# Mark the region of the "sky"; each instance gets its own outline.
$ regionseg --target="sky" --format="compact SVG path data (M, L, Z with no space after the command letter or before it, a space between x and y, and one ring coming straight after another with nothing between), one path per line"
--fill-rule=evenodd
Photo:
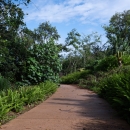
M36 28L38 28L39 24L43 23L44 22L49 21L52 26L56 28L58 32L61 37L58 42L60 43L64 43L68 33L73 29L75 28L81 35L88 35L92 33L93 32L98 32L99 35L102 35L102 41L104 42L106 41L104 28L103 30L102 26L104 25L108 25L110 19L114 14L118 12L122 12L125 10L129 10L130 8L130 0L31 0L31 2L26 8L24 5L23 9L26 15L24 20L28 28L32 30Z

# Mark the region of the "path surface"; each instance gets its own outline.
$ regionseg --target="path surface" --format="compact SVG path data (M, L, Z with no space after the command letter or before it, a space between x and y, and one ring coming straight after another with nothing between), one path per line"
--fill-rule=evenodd
M25 113L19 116L15 119L2 126L2 130L130 130L130 127L125 121L121 120L111 108L108 103L106 103L103 99L99 98L96 94L90 91L82 89L80 89L74 86L68 85L61 85L61 86L55 94L54 94L48 99L36 107Z

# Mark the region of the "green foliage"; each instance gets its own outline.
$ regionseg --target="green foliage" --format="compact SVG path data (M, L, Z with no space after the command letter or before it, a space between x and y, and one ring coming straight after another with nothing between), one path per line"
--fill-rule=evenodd
M69 53L68 57L67 57L64 59L62 59L62 73L67 74L72 73L78 70L80 70L78 69L83 67L83 64L81 64L82 62L82 58L79 57L81 56L74 56L70 54Z
M22 101L24 101L23 98L24 97L21 97L19 92L17 90L13 91L12 89L8 89L7 91L7 95L8 99L7 97L7 103L12 105L10 106L12 107L11 110L15 112L21 112L19 111L23 110L23 108L24 102Z
M0 94L0 124L2 120L6 120L7 118L7 113L11 110L12 106L12 104L8 104L7 102L7 98L9 97L5 96L3 98Z
M54 39L56 42L60 37L60 36L57 31L56 27L52 27L50 23L48 22L42 22L44 23L40 24L38 28L34 30L35 36L36 41L41 44L45 44L45 43L49 42L50 39Z
M95 72L91 74L87 74L85 78L81 79L80 79L79 83L79 87L82 88L86 88L91 90L99 94L101 97L106 99L113 107L114 108L118 111L119 115L120 115L130 123L130 88L130 74L129 76L130 70L130 66L121 66L123 67L119 67L112 70L110 70L107 72L103 72L101 71Z
M104 52L102 51L102 47L99 46L99 45L101 42L100 38L102 37L97 34L98 33L94 33L87 35L83 35L81 38L81 36L74 28L69 34L68 32L68 36L65 41L66 44L64 46L69 49L68 53L69 53L66 57L62 59L62 65L63 63L62 71L65 75L66 74L72 73L78 70L81 68L89 67L90 64L96 60L100 59L100 58L104 57Z
M104 78L113 73L116 73L114 72L116 71L112 72L107 73L109 72L106 73L102 71L96 71L98 72L92 71L90 71L86 76L85 78L80 79L79 83L79 87L82 88L89 89L95 92L99 92L98 91L99 88L94 86L96 86L96 84L97 84Z
M130 46L129 48L130 40L130 30L129 32L130 24L130 14L129 12L130 10L129 10L119 13L114 14L111 18L109 22L109 25L108 26L104 26L105 32L106 30L106 35L108 39L108 42L110 46L108 46L108 51L107 49L108 54L116 54L118 50L119 51L124 51L128 53L130 53Z
M19 64L25 60L26 55L26 51L27 47L25 43L22 42L23 34L23 29L25 26L24 21L23 23L24 14L22 10L19 6L23 3L27 5L30 1L31 0L13 0L15 1L9 0L2 0L0 3L0 12L1 16L0 23L0 71L1 75L8 79L12 82L14 82L19 79L18 77L20 69L20 68ZM20 31L20 35L19 37L19 33Z
M68 33L68 37L66 38L65 43L66 43L65 46L70 46L71 45L76 49L78 49L78 45L80 44L80 39L79 39L81 35L75 30L77 29L72 29L71 32Z
M10 88L11 86L10 82L6 79L0 75L0 91L3 90Z
M130 55L123 55L122 58L122 64L125 65L130 65Z
M36 84L40 82L42 77L42 71L41 67L42 67L39 63L35 58L30 57L29 59L28 57L27 64L27 69L26 67L27 71L27 78L30 84ZM23 81L25 81L24 79Z
M1 0L0 3L0 60L4 61L9 57L8 55L10 52L10 46L14 47L12 45L15 41L15 37L18 33L19 28L20 26L20 32L22 27L23 29L23 25L24 27L25 25L23 21L24 14L22 10L19 6L24 3L25 4L27 5L30 1L31 0Z
M44 60L43 71L43 81L48 80L55 82L59 82L60 78L59 80L59 73L61 70L61 66L62 68L60 60L58 53L59 53L59 49L58 48L52 39L48 42L48 43L43 45L44 50L44 54L43 56Z
M119 65L119 60L118 62L119 59L115 56L111 56L113 55L106 57L105 58L100 60L96 63L94 68L96 72L97 71L108 71L118 67ZM125 54L123 56L122 54L121 61L122 59L122 64L125 65L130 65L130 56Z
M17 113L23 110L25 105L29 105L33 103L35 103L39 101L43 101L45 99L50 95L54 93L57 89L57 85L49 81L44 82L46 83L42 83L40 84L35 86L21 87L13 90L11 89L5 90L7 91L3 90L5 91L0 91L0 122L2 122L8 119L8 115L7 117L8 112L12 111Z
M119 114L129 121L130 120L129 116L130 117L130 87L130 77L129 72L130 74L130 69L129 67L125 67L121 69L117 72L119 73L115 73L110 75L105 78L103 78L100 82L96 84L96 88L98 88L98 92L100 96L104 98L119 112Z
M61 64L60 59L58 53L59 53L59 49L53 39L51 39L45 44L35 44L30 47L32 45L26 43L25 41L21 41L22 39L21 40L18 36L15 40L15 43L11 44L12 46L8 55L8 58L3 59L0 63L0 71L3 76L7 78L12 82L15 83L16 81L16 85L26 85L37 84L46 80L50 80L55 82L59 82L59 73L61 69ZM18 42L18 40L20 41L22 42Z
M95 85L96 83L96 79L97 81L96 76L92 75L93 74L89 74L85 76L87 77L84 79L80 79L79 82L79 87L82 88L86 88L91 90Z
M93 60L93 61L86 65L85 69L88 70L94 71L94 70L97 66L100 61L101 60Z
M75 84L79 83L79 79L85 78L88 73L90 72L86 70L87 71L75 72L62 77L61 79L61 83L68 84Z
M25 25L23 21L24 15L24 13L20 7L21 4L25 4L25 5L29 4L30 0L13 0L15 1L10 0L6 1L7 0L2 0L0 3L0 12L1 16L0 23L0 72L2 76L3 76L10 81L10 82L19 86L24 85L38 84L39 83L48 80L56 82L59 82L59 71L61 70L61 66L60 61L58 56L59 50L58 46L55 42L60 37L55 27L53 27L47 22L43 23L34 31L29 30Z
M97 73L99 71L108 71L116 68L120 66L119 65L118 57L116 56L110 55L112 56L108 56L102 59L98 60L96 60L92 62L86 66L86 69L88 69ZM125 65L130 65L130 56L125 54L124 53L121 57L122 63L125 67Z
M110 57L106 57L103 59L98 61L97 65L95 67L95 71L107 71L115 68L119 66L118 63L117 57L115 56L108 56Z

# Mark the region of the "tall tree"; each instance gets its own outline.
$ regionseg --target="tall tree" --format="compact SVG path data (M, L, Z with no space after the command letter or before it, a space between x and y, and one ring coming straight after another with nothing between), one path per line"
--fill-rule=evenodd
M24 25L24 24L23 20L24 14L22 10L19 6L19 5L23 3L27 5L30 1L31 0L1 0L0 3L0 52L1 56L0 54L0 59L4 59L5 55L8 54L9 49L7 49L7 46L11 45L12 42L14 42L14 39L17 34L17 32L19 29L19 27Z
M68 32L68 36L65 41L65 43L67 44L63 45L67 47L71 49L70 50L68 56L64 59L63 60L63 69L64 73L66 71L67 73L76 71L80 68L84 68L89 64L95 60L99 59L99 57L104 56L100 53L102 53L102 51L101 47L99 47L101 42L100 37L102 37L97 34L98 33L94 33L87 35L81 36L74 28L69 34Z
M1 0L0 3L0 73L5 76L13 79L15 74L15 73L18 69L15 63L20 59L16 58L18 56L16 52L20 53L17 51L20 50L22 50L23 47L20 46L22 46L21 41L18 41L18 31L25 25L23 21L24 14L22 10L19 6L21 4L26 4L26 5L31 1L29 0ZM23 53L22 55L24 56ZM23 51L19 51L21 52Z
M54 41L59 41L57 40L61 37L60 36L57 31L56 27L52 27L50 23L49 22L45 22L41 24L40 24L38 28L34 30L35 36L36 41L41 44L46 43L51 39L52 39L53 37Z
M110 22L109 20L109 24L108 26L104 26L105 32L106 30L106 35L108 39L108 43L110 44L109 48L109 52L112 54L114 54L118 52L119 51L125 51L130 53L130 10L126 11L125 11L121 13L117 13L111 17Z
M14 33L13 34L13 36L16 31L17 33L17 29L20 28L18 27L24 24L23 20L24 14L22 10L19 6L21 3L20 3L21 1L25 4L27 5L30 1L31 0L1 0L0 5L0 34L1 38L7 38L5 39L9 38L10 40L10 34ZM15 3L16 2L18 3Z
M66 59L65 61L64 59L63 66L63 67L66 71L71 73L72 72L76 71L77 69L78 67L79 69L79 61L77 57L78 57L78 51L77 51L79 48L81 42L80 40L80 36L81 36L76 29L72 29L67 35L68 35L66 39L65 40L65 45L62 46L62 49L69 52L69 54Z

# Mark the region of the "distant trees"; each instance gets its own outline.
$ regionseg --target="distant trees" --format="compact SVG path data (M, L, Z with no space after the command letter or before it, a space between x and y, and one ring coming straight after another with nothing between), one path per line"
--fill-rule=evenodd
M109 43L108 52L111 54L115 54L119 51L124 51L128 53L130 53L130 10L126 11L125 11L121 13L117 13L111 17L110 22L109 20L109 24L108 26L104 26L104 28L106 32L106 36L108 39L108 45Z
M88 68L94 66L100 62L101 59L107 56L114 55L116 55L120 66L122 66L122 56L124 53L129 54L130 54L130 10L119 13L117 13L112 16L109 22L109 25L107 25L103 26L106 32L106 36L108 39L107 44L103 45L101 45L102 41L101 40L101 36L96 33L94 33L87 35L85 35L81 36L74 28L69 34L68 32L68 37L66 38L65 42L66 47L69 46L68 48L70 49L69 52L68 56L63 61L63 71L67 73L70 73L76 71L80 68Z
M48 22L42 22L44 23L40 24L38 28L34 30L35 38L36 41L41 44L47 43L50 39L54 39L54 41L59 41L57 40L61 37L60 36L57 31L56 27L52 27L50 23Z
M72 31L68 33L68 36L65 41L66 44L65 44L69 49L68 53L69 53L67 57L63 60L63 72L65 73L69 73L74 72L81 68L85 68L91 63L98 59L104 57L102 49L100 46L101 42L100 37L97 33L93 33L89 35L85 35L81 36L76 30L77 29L72 29Z

